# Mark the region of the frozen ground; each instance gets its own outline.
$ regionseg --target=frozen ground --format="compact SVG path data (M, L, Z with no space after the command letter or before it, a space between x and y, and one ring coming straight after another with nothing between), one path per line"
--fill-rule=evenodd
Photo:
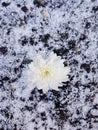
M0 130L98 130L98 0L0 0ZM38 90L36 86L29 92L27 88L27 83L22 72L26 70L28 65L33 59L35 53L39 52L49 53L53 51L58 55L65 59L65 66L70 66L71 71L69 75L69 81L64 83L66 84L61 87L59 87L59 91L51 90L44 94L42 90Z

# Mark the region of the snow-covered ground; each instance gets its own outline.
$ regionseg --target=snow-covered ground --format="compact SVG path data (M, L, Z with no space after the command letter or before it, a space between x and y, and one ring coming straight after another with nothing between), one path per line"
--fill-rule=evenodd
M0 130L98 130L98 0L0 0ZM59 87L58 91L54 89L50 89L46 92L40 89L36 86L32 86L32 90L27 88L31 85L24 76L24 72L28 69L28 65L34 60L36 53L46 54L51 52L55 53L63 59L65 60L64 65L70 67L69 80L70 81L64 82L64 85Z

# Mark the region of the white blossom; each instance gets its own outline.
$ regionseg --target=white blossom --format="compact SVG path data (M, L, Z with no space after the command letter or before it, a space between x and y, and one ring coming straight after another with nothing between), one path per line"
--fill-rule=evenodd
M28 70L26 72L27 79L31 85L28 87L34 87L34 85L40 89L44 89L42 90L47 91L49 89L56 89L57 91L58 87L58 86L62 86L62 82L66 82L68 79L68 74L70 70L69 67L64 67L63 61L64 63L64 59L61 59L61 57L56 55L57 54L51 53L49 53L51 54L45 57L41 57L43 56L41 54L37 54L34 59L33 62L31 62L28 66Z

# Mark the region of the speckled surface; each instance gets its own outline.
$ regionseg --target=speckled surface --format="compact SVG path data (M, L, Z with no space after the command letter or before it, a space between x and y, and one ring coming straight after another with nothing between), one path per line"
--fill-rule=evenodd
M98 0L33 0L0 0L0 130L98 130ZM64 83L66 84L61 87L59 87L59 91L51 90L44 94L42 90L38 90L36 86L32 91L27 92L24 86L26 86L26 82L22 73L26 68L33 58L35 52L42 52L55 52L59 56L65 59L64 66L70 66L71 70L69 76L69 81ZM17 89L13 86L17 84Z

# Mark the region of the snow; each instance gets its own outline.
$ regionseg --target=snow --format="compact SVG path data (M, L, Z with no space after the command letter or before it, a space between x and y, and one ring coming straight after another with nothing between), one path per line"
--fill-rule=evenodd
M1 0L0 3L0 129L3 130L98 130L98 5L98 0L51 0L11 0ZM44 54L51 53L51 51L55 53L63 59L65 66L69 66L71 70L69 74L69 81L65 82L64 85L59 87L58 91L53 89L49 90L45 92L37 87L36 85L32 87L32 84L28 83L23 72L27 70L29 65L36 57L35 53ZM27 86L31 86L29 90ZM24 10L21 9L25 6Z

